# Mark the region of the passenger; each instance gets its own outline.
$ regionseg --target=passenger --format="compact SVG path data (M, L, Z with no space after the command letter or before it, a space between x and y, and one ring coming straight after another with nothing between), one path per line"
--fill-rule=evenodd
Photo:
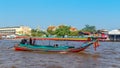
M58 47L58 44L54 44L54 47Z
M32 38L29 39L29 44L32 45Z
M27 39L22 39L20 43L22 44L26 44L27 43Z
M35 45L36 38L35 40L34 38L32 45Z

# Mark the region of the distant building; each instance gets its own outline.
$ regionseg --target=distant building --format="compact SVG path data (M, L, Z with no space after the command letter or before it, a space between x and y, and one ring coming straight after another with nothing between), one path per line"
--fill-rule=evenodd
M120 41L120 30L118 29L110 31L109 30L108 36L109 34L109 39L115 41Z
M77 29L73 27L70 27L70 31L75 32L73 31L77 31Z
M4 27L0 28L0 35L8 35L12 34L23 35L31 35L31 28L26 26L17 26L13 27Z

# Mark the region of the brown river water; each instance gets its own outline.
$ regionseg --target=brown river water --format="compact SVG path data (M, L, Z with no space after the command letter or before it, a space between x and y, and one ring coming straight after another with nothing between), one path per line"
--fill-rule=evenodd
M100 46L97 48L97 52L96 50L95 52L93 46L91 46L84 51L77 53L70 53L64 54L48 52L33 52L15 51L10 48L15 44L21 42L18 40L0 40L0 68L120 68L120 42L100 42ZM81 42L77 42L67 41L67 43L65 42L60 43L63 44L74 45L76 46L81 44ZM48 44L48 42L42 42L42 44ZM56 42L58 43L61 41ZM50 43L53 44L53 43L54 42Z

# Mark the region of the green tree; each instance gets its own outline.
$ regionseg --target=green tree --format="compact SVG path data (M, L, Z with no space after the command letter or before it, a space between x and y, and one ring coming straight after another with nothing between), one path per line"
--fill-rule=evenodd
M55 35L55 31L56 27L54 26L49 26L47 29L47 34L51 35Z
M41 31L37 29L32 29L31 31L31 35L34 37L40 37L46 34L44 31Z
M48 34L53 35L55 35L55 31L47 29Z
M82 30L82 31L87 32L96 32L96 27L95 26L85 25L85 26Z
M69 35L70 36L78 36L79 34L79 32L77 31L72 31L74 32L71 31Z
M31 36L35 36L34 37L36 36L36 31L37 30L33 29L31 31Z
M55 30L55 34L58 36L62 36L64 38L65 35L69 35L70 33L70 27L69 26L62 25L58 26L59 27Z

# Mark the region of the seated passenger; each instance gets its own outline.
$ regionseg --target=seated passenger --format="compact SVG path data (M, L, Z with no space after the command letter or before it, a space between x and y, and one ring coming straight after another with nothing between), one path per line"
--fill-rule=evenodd
M27 39L22 39L20 43L21 44L26 44L27 43Z
M58 44L54 44L54 47L58 47Z

